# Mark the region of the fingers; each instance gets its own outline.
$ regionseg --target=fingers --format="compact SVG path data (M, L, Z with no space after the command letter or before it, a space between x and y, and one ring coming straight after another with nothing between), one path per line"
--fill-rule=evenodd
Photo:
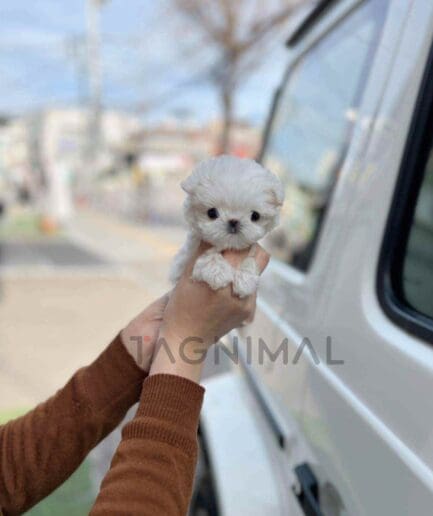
M237 267L248 256L256 257L255 258L260 273L262 273L268 264L270 257L268 253L258 244L253 244L250 249L236 250L227 250L223 251L223 255L232 266ZM189 262L187 268L188 273L191 273L195 262L199 256L212 247L211 245L205 242L201 242L199 247L194 255Z
M238 309L242 311L243 317L243 321L242 325L250 324L254 319L256 308L256 293L244 298L239 298L236 296L232 296L232 299L237 303Z
M238 268L242 261L248 257L253 258L256 262L259 275L262 273L268 264L270 256L259 244L253 244L250 248L239 250L227 250L223 251L224 258L235 268ZM182 281L190 280L194 265L198 257L208 250L211 246L205 242L201 242L196 252L189 262L183 275ZM254 317L255 305L255 296L253 300L254 305L250 311ZM232 295L232 289L228 288L228 289Z
M167 292L162 296L158 299L157 299L156 303L164 304L165 305L168 303L170 296L172 292L172 290L171 290Z
M248 249L244 249L242 250L227 250L223 251L223 255L226 260L234 267L237 268L248 255Z
M256 295L252 295L249 300L248 303L248 308L249 314L245 322L247 323L251 323L254 319L256 308Z
M158 308L162 308L164 309L168 302L170 297L171 291L169 291L159 298L153 302L150 306L151 307Z
M255 258L260 274L264 271L268 264L270 259L270 255L260 246L256 244L255 254Z
M162 316L166 307L170 297L171 291L166 293L162 296L149 305L146 309L143 310L142 314L146 314L150 316L150 318L155 319L162 318Z
M270 257L268 253L258 244L253 244L250 249L241 250L239 251L231 250L223 252L224 256L231 265L235 267L239 266L246 257L254 257L256 261L260 274L264 271L269 261Z

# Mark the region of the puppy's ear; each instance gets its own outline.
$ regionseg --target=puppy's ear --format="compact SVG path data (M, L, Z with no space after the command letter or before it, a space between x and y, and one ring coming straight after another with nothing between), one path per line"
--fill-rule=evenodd
M181 188L188 194L192 194L197 186L198 182L197 176L194 173L189 176L183 181L181 183Z
M270 195L272 204L276 207L281 207L284 201L284 188L282 183L279 178L278 178L273 174L271 174L272 178L271 187L269 190Z

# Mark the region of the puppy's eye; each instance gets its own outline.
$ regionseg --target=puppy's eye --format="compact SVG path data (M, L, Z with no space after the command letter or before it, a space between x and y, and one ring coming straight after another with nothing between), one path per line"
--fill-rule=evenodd
M251 220L254 222L258 221L260 218L260 214L258 212L254 211L251 214Z
M219 215L217 209L215 208L210 208L207 212L208 217L213 220L218 218Z

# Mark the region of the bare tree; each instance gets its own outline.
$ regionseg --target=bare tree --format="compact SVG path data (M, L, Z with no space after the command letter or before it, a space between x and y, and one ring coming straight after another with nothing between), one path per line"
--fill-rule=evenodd
M302 0L171 0L171 3L184 20L188 22L189 28L194 30L199 38L195 40L194 46L196 53L204 48L213 56L211 64L202 72L203 76L215 86L221 106L223 123L220 142L221 151L225 152L229 149L230 135L234 114L236 93L240 85L244 83L261 62L267 53L269 39L284 25Z

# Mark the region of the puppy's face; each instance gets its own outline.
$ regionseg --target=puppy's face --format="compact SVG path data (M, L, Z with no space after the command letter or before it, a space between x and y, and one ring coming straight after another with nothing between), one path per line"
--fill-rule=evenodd
M220 249L243 249L258 241L278 223L278 215L283 199L283 190L280 181L272 174L254 161L226 156L222 156L201 163L181 185L188 195L184 205L186 220L202 240Z

